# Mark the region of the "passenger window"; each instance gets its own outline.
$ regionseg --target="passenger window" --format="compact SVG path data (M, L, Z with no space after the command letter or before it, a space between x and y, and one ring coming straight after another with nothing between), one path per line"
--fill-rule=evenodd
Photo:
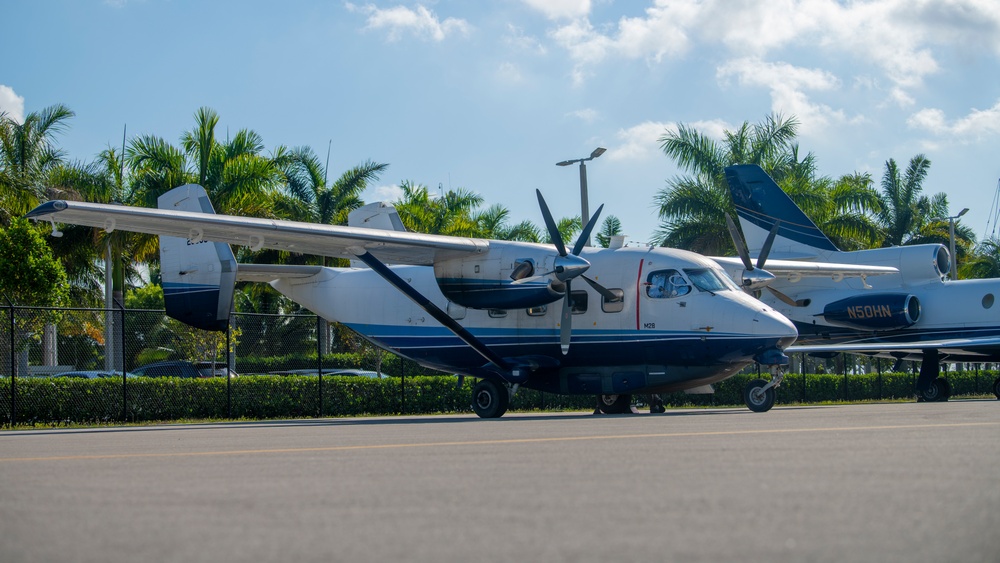
M609 289L609 291L615 295L616 299L614 300L609 300L606 296L602 300L602 310L607 313L621 312L624 308L624 291L621 289Z
M691 288L683 277L675 270L661 270L651 272L647 278L647 286L646 291L648 296L652 298L670 298L683 296L688 294L691 290Z
M588 307L588 293L585 291L572 291L570 295L571 314L582 314L586 312Z
M447 304L447 312L450 317L456 320L461 320L465 318L466 314L466 307L456 304L450 301Z
M534 307L528 308L526 311L529 316L544 316L547 311L547 305L541 305Z

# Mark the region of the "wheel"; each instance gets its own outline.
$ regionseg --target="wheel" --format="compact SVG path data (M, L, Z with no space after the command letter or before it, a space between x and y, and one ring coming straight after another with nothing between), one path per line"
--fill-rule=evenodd
M922 400L925 402L936 402L947 401L950 396L950 385L946 379L939 377L932 382L928 389L922 392L918 392L918 399Z
M489 380L482 380L473 388L472 404L472 408L477 415L482 418L499 418L505 413L509 405L509 392L505 386L496 382Z
M659 395L652 395L650 403L650 413L655 414L661 414L665 412L665 407L664 402Z
M998 400L1000 400L1000 377L999 377L994 381L993 386L993 391Z
M608 395L598 395L598 407L601 412L605 414L622 414L631 412L631 395L621 394L612 394Z
M744 400L749 409L754 412L766 412L771 409L775 401L776 395L773 387L763 390L764 387L767 383L767 381L760 379L750 381L745 387L744 392Z

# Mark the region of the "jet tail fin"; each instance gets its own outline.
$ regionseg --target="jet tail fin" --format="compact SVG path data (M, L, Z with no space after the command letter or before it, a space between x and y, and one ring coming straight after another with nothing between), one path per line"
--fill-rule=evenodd
M752 252L759 252L775 223L781 222L772 247L776 255L815 255L818 250L835 252L839 250L832 242L781 189L763 169L756 165L738 165L725 168L726 177L747 244Z
M201 234L193 228L187 238L160 236L161 272L166 312L169 316L194 327L207 330L222 331L227 329L233 299L237 268L236 258L228 244L201 240ZM158 208L190 212L215 213L204 188L194 184L188 184L166 192L158 198Z

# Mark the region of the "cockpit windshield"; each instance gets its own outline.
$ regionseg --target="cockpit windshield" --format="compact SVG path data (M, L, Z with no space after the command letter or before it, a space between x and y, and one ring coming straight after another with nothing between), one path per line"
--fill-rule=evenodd
M736 289L735 284L727 276L723 275L711 268L700 268L698 269L684 269L685 274L694 286L701 291L714 292Z

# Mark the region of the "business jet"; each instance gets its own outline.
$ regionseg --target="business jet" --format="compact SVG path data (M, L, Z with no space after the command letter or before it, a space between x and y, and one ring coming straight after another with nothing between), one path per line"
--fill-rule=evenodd
M705 392L754 361L769 368L772 381L755 380L748 406L757 411L769 410L788 359L781 351L794 342L797 332L789 320L740 289L715 262L695 253L669 248L591 248L584 245L600 214L600 209L589 221L572 249L565 245L540 191L536 194L553 245L407 233L392 206L377 203L358 210L347 227L215 214L204 188L189 183L161 195L157 209L57 200L46 202L26 215L31 219L65 223L159 235L162 279L167 314L183 322L207 330L226 330L236 281L264 282L329 321L342 323L377 345L432 369L478 378L471 401L474 412L482 418L502 417L519 386L553 393L597 395L600 410L607 413L631 412L631 395L678 391ZM238 264L229 245L348 258L358 262L347 268Z
M840 251L760 167L753 165L730 166L725 171L749 254L758 254L757 275L776 274L760 298L794 322L800 335L795 345L785 351L823 355L840 352L855 353L922 362L916 385L917 397L925 401L946 400L950 395L950 385L940 374L940 362L1000 362L1000 311L992 309L1000 292L1000 279L949 280L950 254L942 244L928 244L855 251ZM804 277L773 271L767 256L819 263L829 262L894 267L899 271L874 277L842 278L838 276ZM1000 377L993 384L993 392L1000 400Z

